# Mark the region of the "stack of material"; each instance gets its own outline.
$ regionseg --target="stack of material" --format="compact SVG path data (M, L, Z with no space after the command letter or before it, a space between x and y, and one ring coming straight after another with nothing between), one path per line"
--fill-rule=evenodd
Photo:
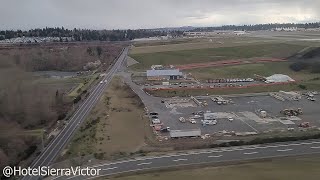
M171 130L170 133L170 137L173 138L188 137L200 137L201 135L201 130L199 129L192 129L188 130Z
M280 74L275 74L271 76L266 78L266 82L269 83L273 83L288 82L294 82L295 80L290 77L286 75Z

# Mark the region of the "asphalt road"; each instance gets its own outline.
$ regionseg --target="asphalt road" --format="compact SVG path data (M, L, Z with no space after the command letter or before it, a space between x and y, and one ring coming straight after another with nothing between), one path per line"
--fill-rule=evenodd
M97 165L88 168L101 169L100 175L91 177L89 176L66 176L54 177L51 179L60 180L60 179L77 180L92 179L103 176L108 176L123 173L157 169L175 167L175 166L208 164L232 162L268 158L303 155L320 153L320 140L308 140L306 141L301 141L282 143L277 143L261 145L245 146L222 148L209 149L185 152L185 153L172 154L153 157L146 157L142 158Z
M83 122L90 111L94 106L99 99L113 77L116 72L120 69L123 63L127 56L128 48L125 48L122 53L118 58L115 64L106 72L106 76L102 79L103 81L107 80L108 81L103 83L99 83L91 89L90 94L84 101L80 107L78 108L70 119L68 123L54 139L42 152L36 160L31 164L30 168L35 168L45 166L49 166L55 159L60 153L63 148L68 142L80 124ZM29 176L22 179L25 180L37 179L40 177L33 177Z

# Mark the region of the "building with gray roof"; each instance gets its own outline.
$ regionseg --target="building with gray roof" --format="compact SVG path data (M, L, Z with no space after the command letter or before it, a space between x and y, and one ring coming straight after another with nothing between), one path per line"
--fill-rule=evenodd
M175 80L180 79L183 75L183 73L178 70L180 69L172 69L168 70L147 70L147 78L150 80Z

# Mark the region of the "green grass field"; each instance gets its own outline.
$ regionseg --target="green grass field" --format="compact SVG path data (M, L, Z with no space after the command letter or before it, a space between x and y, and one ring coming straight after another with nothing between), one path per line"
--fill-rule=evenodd
M280 43L285 41L277 39L269 39L257 37L237 36L216 36L214 37L197 38L177 39L171 40L149 41L135 42L133 47L130 52L130 54L134 54L153 53L158 52L177 51L186 50L201 49L205 49L223 47L231 47L243 45L263 44L272 43ZM298 44L300 43L295 43Z
M254 73L263 76L270 76L274 74L284 74L288 75L294 79L299 81L302 80L307 80L319 76L320 78L320 74L313 74L305 71L299 72L295 72L291 70L289 66L290 66L291 62L274 62L272 63L247 64L241 65L231 66L217 67L213 67L197 69L187 70L188 73L192 73L194 77L200 80L203 80L219 78L245 78L254 77Z
M70 97L75 97L79 95L79 94L85 90L87 90L91 85L99 76L99 74L95 74L91 75L85 78L83 78L83 82L79 83L77 87L72 90L68 95Z
M167 172L162 172L162 171L146 174L137 175L124 177L112 178L118 180L179 180L191 180L195 179L204 180L211 180L215 179L222 180L299 180L303 179L312 180L319 180L320 176L319 164L320 162L320 155L312 155L314 156L302 157L294 157L268 160L261 162L245 163L245 164L225 166L219 167L209 167L194 169L189 169Z
M150 66L154 64L171 65L194 63L209 62L230 59L241 59L257 57L287 57L299 51L304 48L304 46L288 44L279 43L275 44L267 44L251 45L247 45L231 47L225 47L206 49L183 50L181 51L172 51L152 53L138 54L133 54L130 56L140 63L130 67L134 70L144 70L150 68Z

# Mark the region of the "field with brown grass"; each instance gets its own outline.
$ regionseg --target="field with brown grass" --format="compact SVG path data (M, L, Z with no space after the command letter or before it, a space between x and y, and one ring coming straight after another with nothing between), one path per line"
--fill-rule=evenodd
M141 101L137 96L127 85L123 83L120 77L115 77L111 82L110 86L100 99L96 106L92 111L87 119L79 129L72 140L65 155L67 157L71 157L84 156L94 154L97 159L113 159L132 154L140 150L145 144L145 138L153 135L150 129L148 121L144 116L144 106Z
M103 63L101 70L108 68L122 49L123 44L99 43L45 43L41 44L22 44L0 45L0 133L0 169L6 165L28 165L35 157L39 152L41 145L41 135L44 134L45 144L49 138L49 134L63 125L64 120L68 119L71 113L73 97L65 96L78 84L85 84L85 88L89 87L90 82L92 82L88 72L76 77L56 79L41 75L32 71L82 71L85 64L91 62L99 60ZM82 92L86 89L82 88Z
M101 44L97 45L88 43L90 44L85 44L77 45L73 44L53 45L48 46L44 45L29 46L7 47L0 47L0 59L12 62L19 66L28 71L46 71L50 70L67 71L79 71L83 70L84 65L89 62L93 62L99 60L107 65L109 65L117 56L121 51L123 46L114 44ZM101 52L98 53L99 50L101 47Z

